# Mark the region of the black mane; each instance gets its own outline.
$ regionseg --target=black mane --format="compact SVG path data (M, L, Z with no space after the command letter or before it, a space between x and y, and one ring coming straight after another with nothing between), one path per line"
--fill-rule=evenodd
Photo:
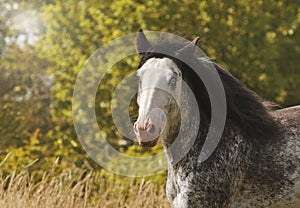
M253 91L248 88L241 82L239 80L223 69L218 65L214 63L217 70L223 83L226 95L227 103L227 112L228 120L232 121L237 125L251 138L255 139L256 143L260 144L270 140L270 141L276 138L280 138L282 132L281 125L275 119L272 114L272 108L275 106L270 103L265 102Z
M206 58L202 59L198 59L192 54L187 54L192 61L198 62L199 68L196 70L210 70L209 68L205 68L205 63L210 62L216 69L222 81L225 90L227 106L227 120L226 124L227 126L233 123L241 129L242 133L244 133L246 137L253 139L255 143L259 145L280 137L282 131L280 125L272 115L272 106L266 103L254 92L249 89L241 82L228 72L223 69L217 64ZM209 97L204 85L202 81L192 69L184 63L176 59L175 52L185 46L183 43L179 44L175 41L169 41L164 38L160 38L152 47L152 50L145 53L142 57L139 67L140 67L150 58L154 57L159 58L168 57L174 61L182 72L184 81L188 84L195 94L199 107L200 112L205 115L210 119L211 113ZM166 55L162 53L156 53L151 51L163 51L165 47L169 51L174 51L174 56Z

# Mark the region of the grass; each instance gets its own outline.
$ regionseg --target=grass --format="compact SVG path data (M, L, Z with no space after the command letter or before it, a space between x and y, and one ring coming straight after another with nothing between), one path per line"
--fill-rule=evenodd
M53 208L58 207L71 208L98 207L117 208L150 207L157 208L161 207L168 208L170 207L165 195L165 187L144 179L124 178L122 180L115 176L103 172L94 172L86 170L65 170L60 173L52 170L46 172L41 176L33 175L26 170L18 173L14 172L8 175L0 174L0 208L22 208L26 207L31 208Z

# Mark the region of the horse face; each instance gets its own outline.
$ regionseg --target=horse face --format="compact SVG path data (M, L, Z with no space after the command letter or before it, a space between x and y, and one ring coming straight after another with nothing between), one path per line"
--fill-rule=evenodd
M174 98L178 101L181 91L181 72L175 63L170 58L151 58L145 62L143 66L138 70L137 75L139 79L139 91L137 101L139 108L139 115L137 120L134 125L134 130L137 138L140 145L150 147L155 146L166 124L167 117L172 106L177 104Z

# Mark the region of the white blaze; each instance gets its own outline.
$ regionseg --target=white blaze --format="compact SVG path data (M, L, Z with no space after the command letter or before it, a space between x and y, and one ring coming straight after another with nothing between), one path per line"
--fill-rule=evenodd
M171 98L180 95L181 87L181 79L178 79L177 75L181 73L177 66L171 59L167 58L151 58L138 70L137 74L140 79L139 94L138 98L139 112L139 116L137 122L140 126L147 126L147 122L149 122L155 126L155 131L153 135L149 135L149 138L154 137L158 137L165 125L166 119L166 113L168 113ZM172 86L171 81L174 77L176 82L174 86ZM142 141L148 140L148 138L138 138L144 140ZM138 137L141 135L137 134Z

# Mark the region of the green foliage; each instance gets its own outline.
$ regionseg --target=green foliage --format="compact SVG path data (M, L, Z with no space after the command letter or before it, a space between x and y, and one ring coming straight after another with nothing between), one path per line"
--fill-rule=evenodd
M1 85L0 92L0 116L1 118L0 123L1 149L5 149L8 145L21 146L24 142L22 136L27 138L26 134L33 132L38 128L42 129L43 133L47 132L50 126L50 121L47 108L50 97L50 90L47 86L48 79L45 73L46 62L38 59L33 53L32 47L26 44L22 50L16 44L11 44L8 50L5 51L5 55L1 62L0 68L1 72L0 81Z

